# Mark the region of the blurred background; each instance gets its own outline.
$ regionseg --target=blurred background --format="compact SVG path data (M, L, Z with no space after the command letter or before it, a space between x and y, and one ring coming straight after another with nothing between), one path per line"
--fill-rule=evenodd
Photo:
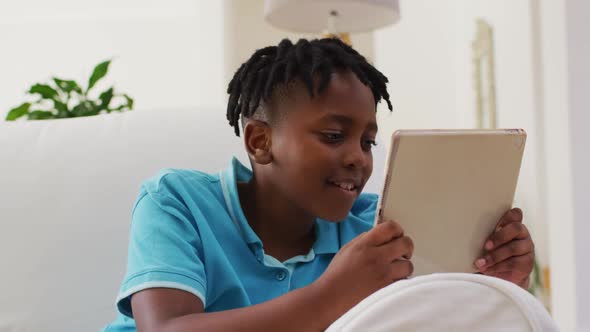
M352 45L389 78L389 90L394 109L391 114L382 104L378 113L380 145L385 152L392 131L403 128L525 128L528 138L515 203L525 211L525 220L535 240L538 266L535 293L543 302L564 331L590 331L590 286L583 282L590 271L585 253L589 252L590 223L586 222L590 207L590 154L587 147L590 142L590 132L585 129L590 122L590 39L589 2L581 0L400 0L399 7L383 7L395 12L384 25L349 35ZM11 110L28 100L26 94L34 84L58 77L86 83L96 64L112 59L107 75L95 84L100 92L113 85L133 99L133 111L155 114L177 110L206 113L208 117L219 118L219 132L231 137L232 133L225 121L226 86L233 73L258 48L279 43L282 38L316 38L327 32L347 33L345 23L313 32L279 26L286 13L276 13L262 0L116 0L21 0L0 2L0 113L3 119ZM382 174L376 170L370 189L378 190ZM16 144L9 135L0 135L2 145ZM109 317L114 315L115 288L111 296ZM0 309L0 317L13 317ZM273 25L268 15L277 15ZM3 225L0 233L12 231ZM367 13L356 12L360 19ZM0 205L6 212L11 206ZM382 153L375 158L385 160ZM122 270L114 278L122 277ZM17 122L27 121L23 116Z

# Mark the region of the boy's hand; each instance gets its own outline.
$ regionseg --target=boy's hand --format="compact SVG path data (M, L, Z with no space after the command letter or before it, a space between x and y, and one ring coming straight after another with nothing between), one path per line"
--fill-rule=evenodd
M484 256L475 260L475 265L481 273L491 276L495 276L505 280L510 281L524 288L528 288L529 276L533 269L534 261L534 244L526 226L522 224L523 214L520 209L515 208L505 213L499 221L494 232L484 243Z
M413 266L410 260L414 248L412 240L404 234L400 225L392 221L380 223L368 232L363 233L341 248L323 274L313 285L325 301L330 301L334 310L342 314L368 296L381 288L398 280L406 278L412 274Z

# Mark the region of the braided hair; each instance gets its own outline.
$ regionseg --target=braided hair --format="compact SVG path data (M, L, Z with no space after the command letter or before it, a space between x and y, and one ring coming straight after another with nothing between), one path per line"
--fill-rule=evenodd
M228 86L229 99L227 109L227 116L230 126L234 127L236 136L239 136L239 124L240 114L244 118L251 118L258 110L267 111L260 107L261 102L269 102L277 86L287 86L297 80L303 82L310 96L321 95L329 84L333 72L337 70L351 70L362 83L371 89L376 105L382 98L387 102L388 108L392 111L392 107L386 87L388 80L381 72L368 63L366 59L351 47L335 37L310 40L300 39L295 45L288 39L284 39L276 46L270 46L257 50L248 61L242 64L234 75Z

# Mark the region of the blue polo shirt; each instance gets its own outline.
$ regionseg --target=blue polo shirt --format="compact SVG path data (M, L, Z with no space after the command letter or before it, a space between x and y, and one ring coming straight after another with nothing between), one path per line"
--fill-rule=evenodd
M130 303L131 296L138 291L150 288L171 288L186 291L200 298L207 313L249 306L273 299L295 289L309 285L323 273L338 250L357 235L370 229L374 220L377 198L376 194L360 194L345 221L335 223L317 219L315 224L316 240L308 254L296 256L282 262L264 253L262 242L249 225L240 206L236 182L248 182L252 176L251 171L234 158L229 168L217 174L208 174L193 170L167 169L143 183L132 213L127 269L117 300L118 318L103 331L136 331Z

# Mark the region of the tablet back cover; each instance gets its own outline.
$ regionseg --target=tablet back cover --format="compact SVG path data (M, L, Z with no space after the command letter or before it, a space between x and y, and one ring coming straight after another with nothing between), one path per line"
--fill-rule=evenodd
M484 241L494 229L501 216L512 207L527 134L522 129L503 129L499 130L403 130L394 132L386 169L386 178L379 206L380 220L394 220L401 224L406 234L412 238L415 246L413 259L414 276L439 272L475 272L473 262L481 255Z

